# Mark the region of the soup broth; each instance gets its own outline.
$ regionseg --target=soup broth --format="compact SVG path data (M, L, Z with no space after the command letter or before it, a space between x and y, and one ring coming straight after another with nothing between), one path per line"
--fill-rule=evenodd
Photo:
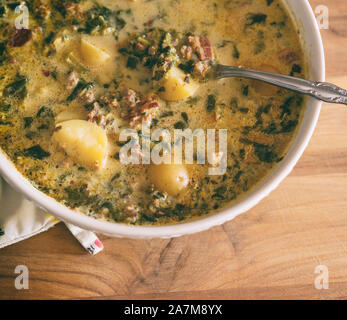
M7 0L0 2L0 146L22 174L38 189L67 206L94 218L128 224L173 224L218 211L242 196L266 176L283 158L296 133L305 106L303 96L255 81L236 78L213 80L213 70L217 64L237 66L303 77L307 76L304 56L297 29L281 1L277 0L132 0L30 0L25 2L29 12L29 25L23 29L15 29L17 18L15 1ZM150 133L159 128L165 129L174 136L174 130L215 129L217 134L215 160L202 164L198 163L200 152L194 147L193 164L156 164L152 163L124 164L122 149L128 142L120 139L121 130L129 128L138 133L140 143L146 141L151 151L164 142L142 131L144 124L150 128ZM227 129L227 150L219 152L218 129ZM221 157L227 161L223 174L211 175L209 169L219 166ZM160 154L171 158L176 141L172 138ZM138 146L133 150L138 159L142 159L144 150Z

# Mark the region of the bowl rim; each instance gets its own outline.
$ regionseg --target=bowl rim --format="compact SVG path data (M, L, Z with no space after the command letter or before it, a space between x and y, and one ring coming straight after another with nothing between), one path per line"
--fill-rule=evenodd
M155 226L134 226L98 220L68 208L35 188L15 167L13 163L8 159L4 152L0 148L0 173L5 180L13 187L31 201L44 210L65 222L73 224L85 229L116 237L139 238L143 239L147 238L169 238L203 231L222 224L249 210L268 195L272 191L277 188L280 183L291 171L303 153L310 140L319 117L322 102L316 100L312 103L314 107L311 118L299 142L297 137L291 144L297 142L295 147L290 150L285 157L265 179L238 200L219 212L207 215L194 220L173 225ZM308 0L302 0L300 5L312 28L310 35L312 43L316 45L318 50L315 54L318 62L318 68L315 70L317 74L314 80L321 81L325 81L325 62L323 45L317 21ZM302 125L299 130L303 130Z

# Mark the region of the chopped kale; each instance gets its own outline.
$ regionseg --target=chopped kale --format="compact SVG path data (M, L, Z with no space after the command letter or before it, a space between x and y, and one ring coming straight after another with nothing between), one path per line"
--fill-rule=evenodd
M208 112L214 111L216 106L216 99L215 95L208 95L207 99L207 103L206 108Z
M48 44L46 45L51 44L54 40L55 34L52 30L44 39L44 44Z
M41 160L50 156L50 153L42 149L40 145L36 145L34 146L23 150L23 155L26 157L32 157L32 158Z
M268 134L276 133L277 131L277 127L275 123L276 122L271 122L268 127L262 130L263 133Z
M233 178L233 183L235 183L239 182L240 178L244 173L242 170L239 170L235 175Z
M239 109L238 102L237 98L232 98L230 102L230 108L232 111L232 113L236 113L238 110Z
M140 62L138 58L134 56L129 56L127 60L127 62L126 67L130 69L136 69L138 63Z
M254 152L260 161L267 163L272 163L278 160L278 156L276 152L273 149L273 147L261 144L255 143L254 144Z
M1 65L6 61L8 57L6 45L6 42L2 41L0 41L0 65Z
M23 118L24 122L24 128L29 128L31 125L33 121L33 118L31 117L25 117Z
M298 123L298 120L296 119L294 120L282 121L281 124L282 128L281 133L289 133L294 131Z
M174 113L171 111L167 111L163 112L160 116L160 118L164 118L168 117L173 116Z
M267 16L268 15L262 14L258 14L249 13L246 17L246 26L251 26L255 24L264 24L266 22Z
M0 111L3 112L7 112L11 109L11 105L5 102L6 101L1 101L0 99Z
M242 93L244 96L248 96L249 90L249 86L248 85L244 87L243 88Z
M11 10L15 10L15 8L21 4L21 2L16 0L7 0L6 3L7 7Z
M175 129L185 129L187 127L186 123L182 121L179 121L175 123L174 126Z
M234 42L233 47L233 56L235 59L239 59L240 57L240 53L238 49L236 44Z
M295 96L289 96L280 107L281 110L282 108L282 112L280 116L280 117L282 120L285 115L289 115L291 114L291 110L290 108L295 99Z
M290 74L292 77L294 74L295 73L301 73L302 71L302 70L301 66L297 64L293 64Z
M82 79L80 79L77 85L67 99L68 102L70 102L77 98L77 97L82 91L92 89L94 86L94 84L90 82L89 83L85 81Z
M214 190L214 194L212 195L212 199L216 199L221 200L227 199L226 198L227 187L223 185L219 187Z
M2 2L0 2L0 17L4 17L6 14L6 8Z
M256 142L254 142L246 138L240 138L239 141L247 145L253 145L255 154L258 158L261 161L267 163L272 163L278 161L279 161L278 155L277 154L274 150L273 146L271 146L260 144Z
M186 63L182 63L177 66L187 74L189 74L193 73L194 69L194 64L196 63L192 60L188 60Z
M42 106L38 111L36 115L38 118L47 117L52 118L54 117L54 113L51 108L44 106Z
M27 94L27 90L26 85L28 81L27 77L17 74L15 80L4 88L3 92L3 96L6 97L11 97L21 99L21 100L25 98Z
M186 112L182 112L181 115L181 116L186 123L188 123L189 119L187 113Z
M101 32L106 29L110 28L116 32L124 28L126 23L124 19L120 16L123 10L113 11L108 8L104 6L99 5L96 3L94 7L87 11L86 15L87 17L84 27L79 27L79 32L90 34L95 34Z
M91 196L87 185L85 185L78 188L74 188L70 187L64 189L67 195L67 204L71 207L73 208L78 207L83 205L87 205L92 203L94 199L95 198Z
M263 52L265 48L265 44L264 41L256 41L254 44L254 54L258 54L262 52L262 50Z

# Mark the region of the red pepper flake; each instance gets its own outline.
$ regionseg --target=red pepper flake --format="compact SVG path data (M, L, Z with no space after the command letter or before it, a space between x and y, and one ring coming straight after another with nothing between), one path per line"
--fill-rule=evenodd
M153 21L151 18L149 21L148 19L147 25L148 27L152 26L153 22Z
M42 72L44 76L49 77L50 76L50 72L51 71L47 70L42 69Z
M9 46L14 47L20 47L22 46L32 39L32 31L29 29L16 29L16 30L12 36L9 43Z

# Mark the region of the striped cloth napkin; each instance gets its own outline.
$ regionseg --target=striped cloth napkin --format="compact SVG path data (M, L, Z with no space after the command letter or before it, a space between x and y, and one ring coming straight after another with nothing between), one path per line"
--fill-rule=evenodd
M33 203L28 200L19 193L14 190L0 178L0 249L31 237L47 230L55 225L60 221L49 214L36 207ZM73 225L65 223L67 227L75 237L88 252L93 255L97 254L103 249L103 245L96 235L93 232L87 231Z

